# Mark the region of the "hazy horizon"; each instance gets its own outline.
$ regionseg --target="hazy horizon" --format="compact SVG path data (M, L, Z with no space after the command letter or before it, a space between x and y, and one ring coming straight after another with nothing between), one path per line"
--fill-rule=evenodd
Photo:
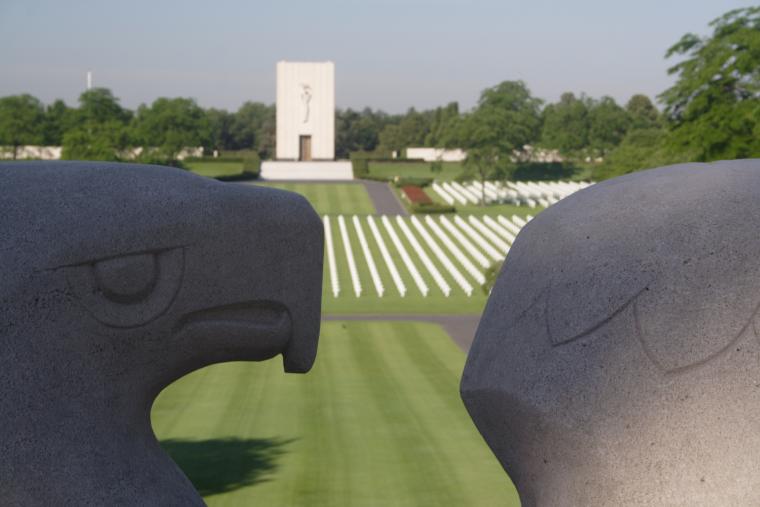
M674 63L663 58L667 49L685 33L710 34L709 22L730 9L752 5L746 1L707 2L678 0L665 4L652 0L616 5L604 0L587 0L553 6L545 0L525 5L514 1L480 0L472 2L419 0L352 3L344 0L331 0L316 4L299 1L256 5L230 0L209 5L195 0L172 5L138 0L128 5L79 2L62 5L48 0L33 2L11 0L0 4L0 96L30 92L47 104L60 97L72 106L85 88L86 71L93 70L93 86L110 88L125 107L132 108L160 97L194 97L201 106L235 110L246 100L275 103L275 63L280 60L304 61L330 60L336 63L336 100L338 108L371 108L399 114L412 107L422 110L458 101L463 111L473 106L482 90L505 80L524 80L536 97L555 102L565 90L597 97L608 94L623 104L634 93L644 93L653 99L673 82L666 69Z

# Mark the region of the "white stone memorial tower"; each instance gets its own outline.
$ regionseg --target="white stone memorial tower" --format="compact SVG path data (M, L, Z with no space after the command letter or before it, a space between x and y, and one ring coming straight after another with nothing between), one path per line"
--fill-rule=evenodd
M333 62L295 62L279 61L277 65L276 118L276 159L281 160L300 161L323 160L334 160L335 152L335 83Z

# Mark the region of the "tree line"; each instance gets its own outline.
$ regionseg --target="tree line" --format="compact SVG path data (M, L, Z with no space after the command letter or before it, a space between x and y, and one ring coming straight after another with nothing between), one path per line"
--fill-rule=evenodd
M78 107L69 107L60 99L47 106L33 96L26 94L0 98L0 145L12 147L14 152L18 146L36 144L62 146L64 159L119 160L124 152L131 147L154 147L151 156L172 161L183 148L201 146L206 150L255 150L265 158L273 154L275 138L275 106L246 101L235 113L213 108L203 109L191 98L159 98L149 105L143 104L133 111L123 107L108 88L96 88L80 94Z
M159 98L150 105L142 105L134 111L124 108L107 88L96 88L80 94L78 107L69 107L60 99L47 106L38 99L27 94L0 98L0 145L15 147L23 145L44 145L63 146L69 158L108 159L129 147L140 146L157 147L166 158L173 158L183 147L201 146L208 151L255 150L264 158L273 157L275 138L275 106L247 101L235 113L213 108L203 109L191 98ZM499 106L526 108L524 118L510 118L509 122L525 130L520 137L525 144L534 143L569 154L584 152L602 154L618 144L630 126L655 124L660 113L646 96L636 94L623 109L610 97L595 100L585 96L577 98L570 92L563 94L559 102L540 108L541 101L532 97L523 82L505 82L485 91L476 113L460 113L457 102L426 111L409 110L404 114L389 114L367 108L361 111L346 109L336 111L336 158L346 158L355 151L374 152L383 157L411 146L440 147L459 147L468 144L473 133L468 131L473 120L481 120L485 109L499 115ZM497 144L518 134L498 128L498 121L492 136Z
M663 107L660 111L648 96L636 94L622 106L609 96L594 99L583 94L564 93L557 102L547 103L534 96L523 81L506 81L483 91L475 108L462 112L456 102L426 111L409 110L404 114L390 114L369 108L359 111L344 108L336 111L336 158L347 158L352 152L370 152L381 158L410 146L464 148L468 153L468 166L482 177L505 175L514 169L513 154L527 144L558 151L569 161L603 160L596 175L604 178L666 163L756 157L760 155L760 6L733 10L711 22L712 35L685 34L665 55L678 60L668 71L677 78L675 84L657 96ZM122 107L109 89L99 88L82 93L77 107L69 107L60 99L47 106L28 94L0 98L0 145L14 147L28 144L63 145L63 158L117 160L128 147L143 146L153 147L152 155L172 161L183 147L202 146L206 152L253 150L265 159L274 157L275 131L275 105L247 101L236 112L201 107L191 98L160 98L133 111Z

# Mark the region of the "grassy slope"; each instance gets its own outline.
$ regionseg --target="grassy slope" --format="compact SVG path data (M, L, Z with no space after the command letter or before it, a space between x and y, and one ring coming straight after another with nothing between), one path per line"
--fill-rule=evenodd
M280 182L272 183L257 182L258 185L287 190L304 195L320 215L327 214L371 214L375 212L374 206L363 184L339 183L308 183L290 182L284 183Z
M443 169L441 173L434 173L430 171L431 163L425 162L371 162L369 166L370 175L390 177L398 176L405 177L419 177L434 178L440 181L449 181L454 179L462 173L463 169L462 164L458 162L443 162Z
M324 322L316 367L306 376L284 375L279 359L261 363L230 363L208 367L183 378L166 389L154 405L152 417L155 432L201 491L209 505L410 506L428 505L457 506L520 505L513 486L478 434L459 399L458 384L465 356L440 327L431 324L388 322Z

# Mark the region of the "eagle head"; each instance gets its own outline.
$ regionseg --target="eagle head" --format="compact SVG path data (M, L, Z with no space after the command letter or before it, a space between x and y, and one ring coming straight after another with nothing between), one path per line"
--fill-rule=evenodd
M208 364L238 360L262 360L281 354L286 372L308 372L315 358L320 324L323 236L321 221L303 197L285 191L213 181L173 168L127 164L69 162L6 163L0 169L0 421L5 429L0 437L0 488L10 503L116 503L169 504L201 501L190 484L160 449L150 427L150 407L157 394L173 380Z

